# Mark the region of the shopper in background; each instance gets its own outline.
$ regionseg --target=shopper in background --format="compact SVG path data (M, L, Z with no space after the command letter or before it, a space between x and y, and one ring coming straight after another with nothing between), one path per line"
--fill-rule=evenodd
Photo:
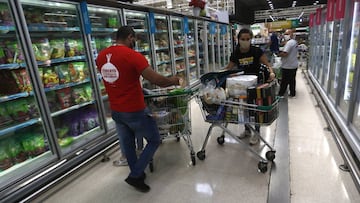
M138 190L142 192L147 192L151 189L144 181L146 176L144 171L151 160L160 143L160 137L155 120L151 117L144 101L144 97L139 79L140 76L154 84L163 87L180 84L180 79L177 77L165 77L155 72L148 63L147 59L139 53L133 50L136 38L134 30L128 26L123 26L118 29L116 39L116 44L105 49L100 52L97 58L96 64L102 76L108 96L113 119L116 123L116 128L120 144L126 156L130 170L130 172L125 181ZM136 151L135 138L145 138L147 143L141 154L137 156Z
M279 50L279 41L277 33L274 31L273 31L270 37L269 46L270 44L270 50L272 54L272 58L274 57L274 54L278 54ZM273 61L272 59L270 60Z
M296 95L296 74L298 66L298 53L297 42L294 38L293 30L289 29L285 31L284 36L286 43L282 50L278 54L281 58L282 66L281 64L282 79L280 85L279 96L284 96L285 93L287 89L288 84L289 86L290 92L289 97L293 99Z
M238 36L238 44L233 52L230 57L230 62L224 69L229 70L236 68L243 70L245 74L250 75L259 75L260 69L260 64L264 64L268 67L270 74L269 80L273 80L275 77L272 67L271 67L267 58L263 51L259 48L251 45L251 40L254 34L248 29L244 28L239 31ZM245 131L238 137L243 138L250 135L250 141L249 139L250 144L255 144L259 142L259 135L252 134L249 126L245 124ZM256 133L260 134L260 126L255 124Z

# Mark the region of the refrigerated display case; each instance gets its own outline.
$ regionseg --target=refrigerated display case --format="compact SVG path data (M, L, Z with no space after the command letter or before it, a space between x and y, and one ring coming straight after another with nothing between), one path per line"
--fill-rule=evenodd
M96 105L96 101L93 94L94 90L93 82L90 78L89 63L85 55L84 42L80 21L76 4L64 3L57 3L45 1L38 1L22 0L21 3L28 28L31 40L34 56L37 63L35 68L39 75L46 95L46 99L49 106L56 131L56 137L61 148L61 153L66 154L71 153L75 149L103 133L103 129L100 126L98 109Z
M24 50L22 44L19 40L17 33L18 28L15 24L11 16L11 11L8 4L4 1L0 1L0 92L0 185L0 189L12 184L10 182L15 182L34 172L37 168L45 166L56 158L55 152L51 145L50 137L44 126L44 118L39 109L39 105L41 105L36 97L36 81L31 77L31 73L24 54Z
M325 43L324 54L323 71L323 75L321 78L321 83L323 86L324 90L327 90L329 78L330 64L330 60L331 52L333 44L333 36L334 22L329 20L328 21L326 16L324 16L324 23L323 28L325 31L324 30ZM325 14L327 14L328 10Z

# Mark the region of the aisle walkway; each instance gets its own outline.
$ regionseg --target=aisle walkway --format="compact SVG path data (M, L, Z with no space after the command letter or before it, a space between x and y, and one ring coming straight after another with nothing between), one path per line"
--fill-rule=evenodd
M264 174L257 172L258 159L231 138L227 137L223 146L217 144L216 138L220 133L220 129L215 129L206 149L206 158L203 162L198 159L195 167L191 165L189 151L184 141L168 140L164 141L155 156L155 171L151 174L148 170L146 182L151 186L151 192L144 194L136 191L127 185L124 181L128 173L128 167L113 167L111 162L120 156L117 150L111 156L111 161L103 163L98 160L91 165L87 170L83 170L79 173L34 202L55 203L59 202L89 203L142 202L157 203L180 202L191 203L208 202L214 203L221 202L230 203L249 202L260 203L267 202L270 177L270 170ZM291 202L296 203L328 202L333 203L360 202L360 196L353 183L348 173L340 171L338 167L343 162L329 132L324 131L325 123L311 96L300 71L298 75L298 93L297 98L288 101L289 117L289 142L290 150L284 150L290 152L290 169ZM197 104L192 101L192 140L196 152L200 149L210 124L204 122ZM277 121L270 126L262 129L262 134L270 143L274 143ZM232 132L239 133L243 130L242 126L229 126ZM258 145L256 149L261 149L262 145Z

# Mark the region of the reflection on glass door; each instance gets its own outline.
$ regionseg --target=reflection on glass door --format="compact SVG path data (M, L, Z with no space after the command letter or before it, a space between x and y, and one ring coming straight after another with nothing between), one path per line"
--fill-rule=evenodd
M34 95L33 84L34 79L30 78L29 70L25 60L22 48L16 34L16 28L12 19L10 10L7 3L0 2L0 97L0 190L13 182L23 178L56 158L49 145L49 137L44 130L44 125L38 107L38 103Z
M23 0L22 6L30 34L33 50L38 67L37 70L41 78L44 89L46 93L47 101L56 130L58 143L63 153L68 153L90 141L101 133L102 129L99 126L99 116L93 94L94 88L90 80L89 70L89 66L86 60L82 35L80 29L80 23L76 5L72 4L57 3L46 1L41 1Z
M324 74L325 60L325 49L327 37L326 30L326 21L325 23L326 15L326 10L324 9L322 9L321 14L321 23L319 26L318 24L320 37L319 52L318 66L317 71L317 77L318 81L322 82L323 74Z
M355 66L356 62L358 47L358 43L360 28L360 3L355 1L354 5L354 9L352 21L351 30L350 48L347 57L348 55L347 62L347 69L345 82L344 87L341 91L342 98L341 96L340 101L340 108L345 116L347 113L348 112L351 95L353 93L352 89L354 73L356 68L360 68Z
M92 52L95 59L100 51L110 46L114 43L116 36L116 32L119 26L121 21L119 17L118 11L103 8L93 7L88 7L89 16L91 23L92 28L91 38ZM105 87L102 80L100 80L100 87L103 100L105 108L105 114L107 122L108 128L111 129L115 128L115 124L111 117L111 111L108 100L106 90L105 92ZM101 79L101 74L97 72L97 77Z

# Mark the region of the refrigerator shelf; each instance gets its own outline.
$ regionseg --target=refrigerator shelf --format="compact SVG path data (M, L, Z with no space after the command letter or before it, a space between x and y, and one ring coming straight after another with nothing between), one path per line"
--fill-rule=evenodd
M20 93L19 93L11 95L4 96L0 97L0 103L8 101L13 100L20 98L27 97L31 94L27 92L22 92Z
M105 33L111 32L115 32L118 30L115 28L92 28L92 31L95 32L107 32Z
M5 34L10 31L15 31L15 27L13 26L0 26L0 32L1 30L0 34L1 33Z
M47 92L57 90L63 89L69 87L76 86L86 83L90 82L90 79L86 79L84 80L79 82L75 82L63 84L56 85L51 87L45 88L45 92Z
M9 64L0 64L0 70L3 69L17 69L21 67L21 65L17 63L13 63Z
M40 122L40 119L38 118L34 119L31 119L27 121L17 125L9 127L5 129L0 130L0 136L4 136L5 135L21 129L28 127L37 123Z
M171 61L164 61L160 62L157 62L157 66L165 64L171 63Z
M69 62L77 61L81 61L85 60L85 56L75 56L73 57L69 57L56 59L52 59L47 61L38 61L38 66L48 66L52 64L64 63ZM24 64L20 64L25 67L25 64L23 63Z
M52 117L58 116L64 114L68 112L70 112L77 109L90 105L95 103L95 101L89 101L91 102L87 102L80 104L75 105L68 108L64 109L61 110L51 114Z
M29 31L32 32L47 32L51 31L58 32L76 32L80 31L80 28L78 27L48 27L44 24L42 25L30 25L29 27Z

